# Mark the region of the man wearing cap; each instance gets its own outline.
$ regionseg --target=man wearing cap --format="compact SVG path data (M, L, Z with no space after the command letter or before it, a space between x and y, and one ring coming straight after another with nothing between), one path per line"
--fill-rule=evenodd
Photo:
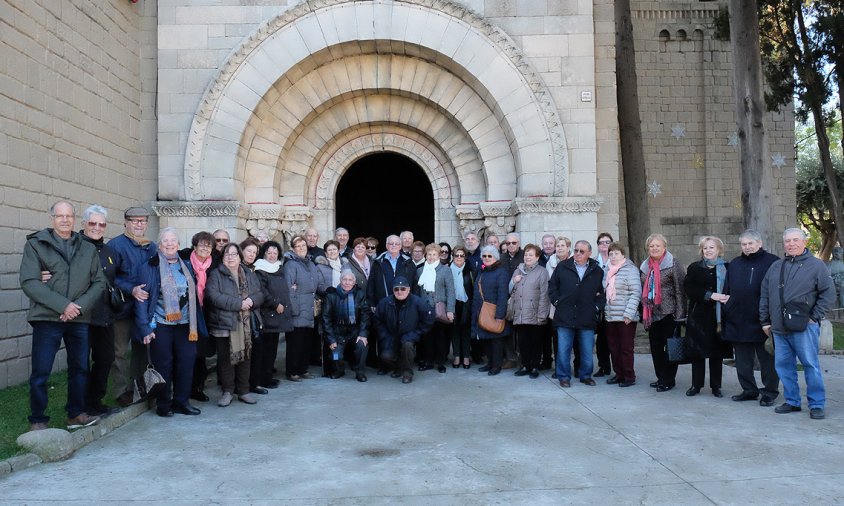
M374 321L377 328L382 361L392 366L393 370L391 377L396 378L401 377L403 383L411 383L413 378L413 366L415 355L415 343L432 328L435 319L433 309L419 297L410 293L410 285L407 278L400 276L393 280L392 295L386 297L378 303L374 316Z
M95 306L101 302L106 285L96 248L74 232L75 212L73 205L66 201L59 201L50 208L51 227L28 235L22 256L19 274L20 286L30 300L30 307L27 318L33 328L32 341L30 388L30 430L46 429L49 418L45 413L48 401L47 382L57 353L63 340L66 348L68 368L67 429L73 429L96 424L100 419L85 412L86 383L88 374L88 338L90 318ZM42 281L42 275L49 272L49 279Z
M144 361L146 356L135 343L140 342L131 339L134 328L134 301L145 301L149 296L145 286L136 282L134 275L137 266L142 264L157 253L157 245L145 237L148 225L149 211L142 207L130 207L124 211L124 233L112 239L107 244L115 254L116 273L115 284L125 294L130 295L122 311L115 315L114 331L115 337L115 358L112 368L112 391L118 403L123 407L132 403L132 378L139 378L145 367ZM131 363L129 350L130 342L132 343Z

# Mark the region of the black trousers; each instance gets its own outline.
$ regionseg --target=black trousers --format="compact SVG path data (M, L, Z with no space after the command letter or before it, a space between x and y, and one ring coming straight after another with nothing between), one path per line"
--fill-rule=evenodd
M450 333L452 341L452 349L453 357L455 361L462 359L469 359L471 355L470 340L471 324L468 320L466 323L457 323L463 320L465 311L471 310L463 301L456 301L454 324L448 327L448 332Z
M307 327L296 327L293 331L286 334L287 347L286 354L286 373L288 376L301 375L308 371L313 335L314 335L313 328Z
M773 399L778 396L779 377L774 366L774 357L765 350L764 342L734 342L735 363L738 380L744 392L755 395L759 394L760 390L757 385L754 374L754 356L758 358L763 386L761 394Z
M196 355L196 343L188 340L189 324L171 325L162 325L157 326L156 333L156 338L150 342L150 353L153 364L167 383L157 398L157 408L164 410L169 409L173 403L180 405L188 405L192 381L193 367Z
M448 359L450 340L450 332L452 325L448 325L440 322L435 322L430 332L423 336L425 360L428 364L437 366L444 365Z
M554 361L554 356L556 356L556 349L558 342L556 338L556 332L554 329L550 319L543 327L540 344L541 348L541 368L546 369L553 367Z
M546 327L545 325L517 325L522 366L530 370L535 369L539 369L541 356L542 340Z
M268 385L273 378L273 368L277 355L279 340L279 333L261 333L260 338L252 340L252 348L250 376L250 390L260 386Z
M108 377L115 358L115 351L114 330L112 325L104 326L89 325L89 346L91 359L86 394L86 402L88 407L95 407L101 403L107 392Z
M499 338L486 339L486 344L487 364L492 369L500 369L503 363L504 343L504 339L512 339L512 336L508 336L498 337Z
M667 316L662 319L652 323L648 330L650 347L655 373L660 384L671 387L675 386L678 364L669 361L667 350L667 339L673 335L675 324L673 316Z
M719 353L715 352L707 359L701 359L692 361L692 387L703 388L705 380L706 362L709 361L710 379L710 388L715 389L720 389L722 382L722 368L723 360Z
M392 349L388 349L385 345L380 358L385 364L396 372L404 376L413 376L413 366L416 353L415 343L407 341L403 342L398 339L392 344Z
M606 333L606 322L604 318L604 312L601 311L599 320L596 327L596 354L599 368L609 373L612 371L611 362L611 356Z

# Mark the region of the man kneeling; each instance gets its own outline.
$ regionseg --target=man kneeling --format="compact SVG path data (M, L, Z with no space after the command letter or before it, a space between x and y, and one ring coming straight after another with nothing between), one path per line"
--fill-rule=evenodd
M393 370L391 377L395 378L402 377L402 383L410 383L413 378L413 366L415 354L415 343L419 341L422 335L430 330L434 322L434 311L419 297L410 293L410 287L407 279L401 276L394 279L392 296L388 296L380 301L376 308L374 319L378 333L381 352L381 359L392 366Z

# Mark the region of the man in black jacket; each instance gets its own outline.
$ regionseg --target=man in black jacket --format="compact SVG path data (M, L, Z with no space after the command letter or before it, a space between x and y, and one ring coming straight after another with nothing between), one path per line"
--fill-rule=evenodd
M415 343L432 328L435 318L433 309L417 296L410 293L410 285L406 277L398 277L394 280L392 295L385 298L379 302L374 315L375 326L378 330L379 343L381 352L381 359L385 362L392 365L394 371L390 376L395 378L402 377L402 383L411 383L413 378L413 366L415 355Z
M578 340L580 348L580 363L579 376L580 382L590 386L595 386L595 382L592 378L593 364L593 348L597 314L603 309L605 302L603 283L603 271L595 260L591 258L591 245L586 241L579 241L575 244L574 255L557 266L549 282L549 298L555 309L553 324L557 331L558 341L558 354L556 358L556 373L562 387L569 387L572 374L570 362L571 352L574 340Z
M774 367L774 356L766 351L764 344L766 336L759 321L759 304L762 280L770 267L778 258L764 249L761 235L754 230L745 230L739 237L742 254L729 262L723 293L731 296L722 310L724 340L732 342L735 353L735 363L737 376L743 392L732 396L733 401L756 400L761 395L754 376L754 356L758 358L763 385L760 406L771 406L778 395L779 378Z

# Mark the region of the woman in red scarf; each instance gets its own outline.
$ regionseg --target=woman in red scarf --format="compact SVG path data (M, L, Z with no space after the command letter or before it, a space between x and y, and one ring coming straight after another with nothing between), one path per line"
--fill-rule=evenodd
M650 348L657 380L649 384L659 392L669 391L674 387L678 365L669 361L666 346L668 338L673 334L676 322L684 319L686 312L686 300L683 288L685 270L682 264L676 261L671 253L667 251L667 239L661 234L652 234L645 240L649 257L640 266L643 286L642 297L642 321L649 334Z

